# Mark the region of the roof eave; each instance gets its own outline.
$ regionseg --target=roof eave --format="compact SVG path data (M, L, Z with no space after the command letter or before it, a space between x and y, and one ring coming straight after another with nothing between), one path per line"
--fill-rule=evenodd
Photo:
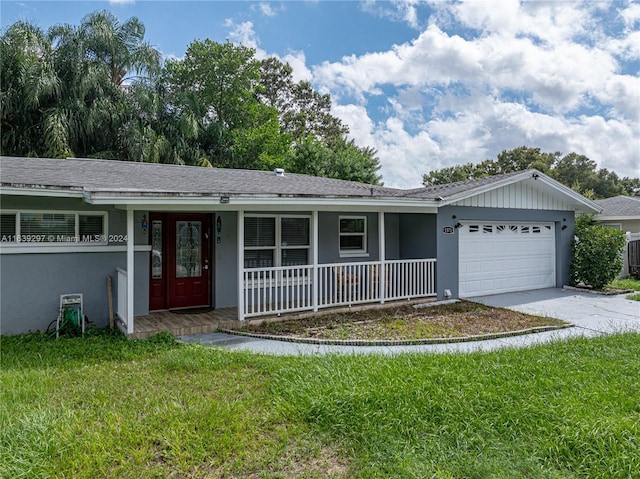
M575 203L582 206L582 208L575 208L577 211L589 213L595 213L597 214L602 212L603 208L591 200L576 192L570 188L542 173L535 171L540 175L538 179L549 186L570 197L573 201Z
M640 215L632 216L623 216L603 215L598 215L594 218L599 221L627 221L640 220Z
M2 185L0 188L0 194L19 196L34 196L57 197L84 198L84 188L50 186L44 185Z
M271 207L302 206L339 206L394 207L417 208L435 211L438 205L436 201L398 198L362 196L347 196L329 195L321 196L299 195L263 195L233 194L169 195L165 193L147 194L117 194L101 192L87 192L84 199L88 203L98 205L111 205L128 207L145 205L150 206L202 206L209 205L224 206L225 209L230 208L265 206Z

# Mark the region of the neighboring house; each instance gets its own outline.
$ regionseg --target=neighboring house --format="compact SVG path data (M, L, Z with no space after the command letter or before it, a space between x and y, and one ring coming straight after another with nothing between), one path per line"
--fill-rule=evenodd
M196 307L237 308L237 319L338 306L434 296L456 298L566 285L576 212L600 212L594 203L536 170L532 170L440 186L403 190L281 172L220 169L85 159L0 158L0 309L2 334L13 334L44 329L57 315L60 294L83 293L87 317L101 327L108 323L106 276L113 277L117 317L126 333L134 334L136 317L153 311Z
M595 219L605 225L613 227L622 230L623 232L640 233L640 197L633 197L620 195L614 197L593 201L602 208L602 212L595 217Z
M640 270L640 197L634 197L619 195L619 196L593 201L603 209L600 214L595 217L596 220L605 225L613 227L626 233L627 241L623 253L623 266L621 271L619 277L625 278L631 275L637 275Z

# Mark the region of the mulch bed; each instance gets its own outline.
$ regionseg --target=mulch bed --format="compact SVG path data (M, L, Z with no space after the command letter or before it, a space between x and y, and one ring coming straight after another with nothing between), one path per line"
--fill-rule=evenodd
M405 304L397 306L333 314L309 318L274 321L245 327L240 332L273 336L334 340L406 340L472 337L517 331L548 326L562 326L568 324L557 319L529 315L506 309L489 307L473 302L462 301L457 303L420 308Z

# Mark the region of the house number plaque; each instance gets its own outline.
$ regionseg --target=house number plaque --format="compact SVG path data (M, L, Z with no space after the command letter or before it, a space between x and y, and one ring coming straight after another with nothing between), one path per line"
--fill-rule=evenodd
M444 226L443 229L443 233L446 234L453 234L454 232L454 227L450 226Z

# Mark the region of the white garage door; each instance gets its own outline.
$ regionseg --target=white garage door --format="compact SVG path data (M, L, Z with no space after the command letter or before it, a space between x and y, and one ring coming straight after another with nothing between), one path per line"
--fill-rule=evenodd
M506 223L477 221L479 222L468 222L459 228L459 297L469 297L515 291L555 287L555 236L553 223Z

